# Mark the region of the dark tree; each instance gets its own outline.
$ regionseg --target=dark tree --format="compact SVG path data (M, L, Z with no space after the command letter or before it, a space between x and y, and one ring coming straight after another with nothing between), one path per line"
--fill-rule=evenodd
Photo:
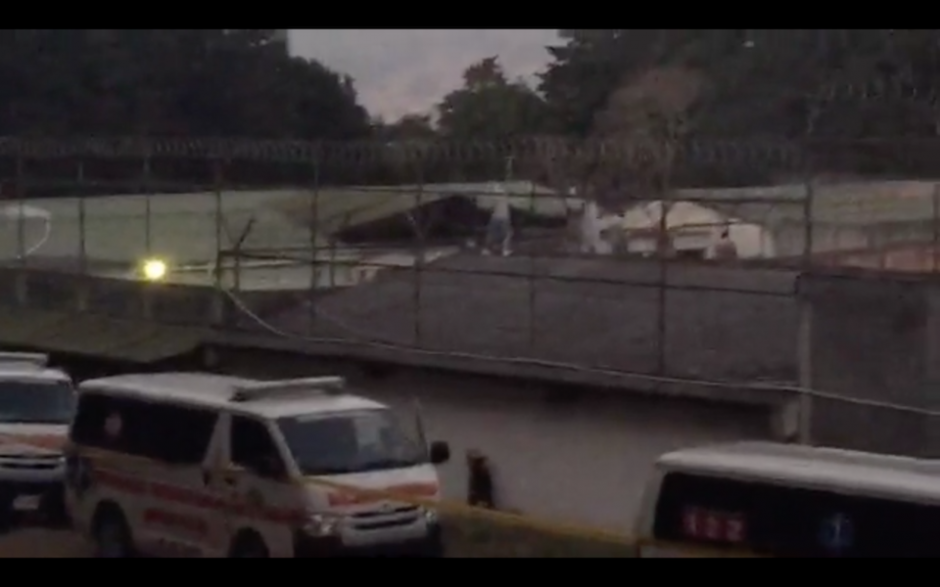
M439 116L438 125L441 135L451 139L501 139L524 135L538 134L544 129L547 121L547 114L544 102L541 97L521 80L509 81L497 57L490 57L473 64L464 71L462 87L446 95L437 106Z
M265 138L344 139L361 137L369 132L368 115L358 102L352 80L314 61L289 57L271 29L204 30L138 30L98 29L84 30L18 29L0 31L0 135L124 135L147 136L189 135L238 136Z
M697 71L708 80L708 89L695 105L698 135L758 135L795 137L809 134L848 137L871 136L935 136L936 127L930 114L940 82L940 30L832 30L679 30L561 30L562 45L548 48L553 59L541 76L540 89L557 119L560 132L587 135L591 130L597 112L604 108L614 91L651 69L681 67Z

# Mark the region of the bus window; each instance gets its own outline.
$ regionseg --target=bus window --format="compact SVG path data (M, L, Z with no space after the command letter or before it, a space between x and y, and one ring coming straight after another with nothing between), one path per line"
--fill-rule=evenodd
M842 495L832 491L812 490L686 474L675 472L664 477L656 509L653 533L656 540L721 549L738 550L764 556L783 557L907 557L929 558L940 556L940 505L924 505L898 500Z

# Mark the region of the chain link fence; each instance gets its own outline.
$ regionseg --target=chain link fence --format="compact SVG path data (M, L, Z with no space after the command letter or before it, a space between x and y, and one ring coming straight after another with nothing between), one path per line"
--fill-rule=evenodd
M922 272L936 270L940 200L935 182L838 175L843 162L935 148L933 143L815 140L688 140L665 146L641 141L534 138L507 142L322 143L215 140L0 140L0 173L5 187L0 252L6 264L125 280L141 280L144 260L157 259L169 266L166 282L223 289L244 305L231 326L290 337L339 339L450 353L516 358L663 377L677 377L714 382L796 382L797 311L794 294L798 271L814 266L854 266ZM487 247L488 227L501 206L511 219L511 250ZM745 179L727 186L711 182L715 170ZM722 240L730 241L731 254L721 254Z
M507 142L322 143L196 140L0 140L0 176L3 182L0 253L7 267L94 277L95 291L69 308L183 324L212 325L213 330L340 352L362 348L366 358L565 379L643 388L692 385L707 395L755 397L776 384L818 393L866 405L860 419L932 409L921 383L929 374L929 344L874 322L891 300L871 302L862 282L828 297L842 301L817 314L811 352L796 289L801 275L856 267L914 276L936 271L940 200L936 182L897 174L871 177L845 171L871 159L921 160L939 145L934 141L821 140L684 140L665 148L642 141L535 138ZM909 373L906 395L890 392L902 359L885 353L913 345L921 350L920 379ZM40 285L36 276L32 296L70 300L75 285ZM509 217L512 235L506 250L491 241L493 217ZM153 286L142 268L147 260L158 260L169 269ZM866 364L865 387L845 373L854 364ZM127 302L141 290L165 293L164 299ZM210 309L214 298L225 299L224 316ZM909 447L897 432L888 445ZM817 356L815 368L808 369L805 354ZM911 323L903 315L889 324Z

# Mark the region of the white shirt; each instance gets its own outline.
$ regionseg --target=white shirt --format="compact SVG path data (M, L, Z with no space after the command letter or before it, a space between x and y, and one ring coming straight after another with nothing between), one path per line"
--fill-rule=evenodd
M510 204L507 196L503 195L497 198L495 204L492 216L493 219L498 220L503 220L507 221L510 220Z
M599 211L596 203L592 201L586 203L583 210L580 224L581 238L581 247L586 251L593 251L597 249L599 245L601 229L599 219Z

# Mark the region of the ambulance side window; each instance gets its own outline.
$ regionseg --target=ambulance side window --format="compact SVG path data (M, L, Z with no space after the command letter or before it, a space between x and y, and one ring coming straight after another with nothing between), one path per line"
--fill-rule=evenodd
M71 439L80 445L116 451L126 454L143 457L174 465L192 465L201 463L204 459L218 418L216 413L187 406L147 402L125 397L116 397L94 393L84 393L80 398L77 412L71 430Z
M936 558L940 542L940 506L888 498L848 495L838 492L673 472L665 475L656 509L654 538L667 542L696 543L711 547L735 547L758 554L783 557Z
M231 424L231 459L232 463L248 470L263 478L279 480L286 476L286 467L275 442L266 426L260 421L239 416L233 416Z

